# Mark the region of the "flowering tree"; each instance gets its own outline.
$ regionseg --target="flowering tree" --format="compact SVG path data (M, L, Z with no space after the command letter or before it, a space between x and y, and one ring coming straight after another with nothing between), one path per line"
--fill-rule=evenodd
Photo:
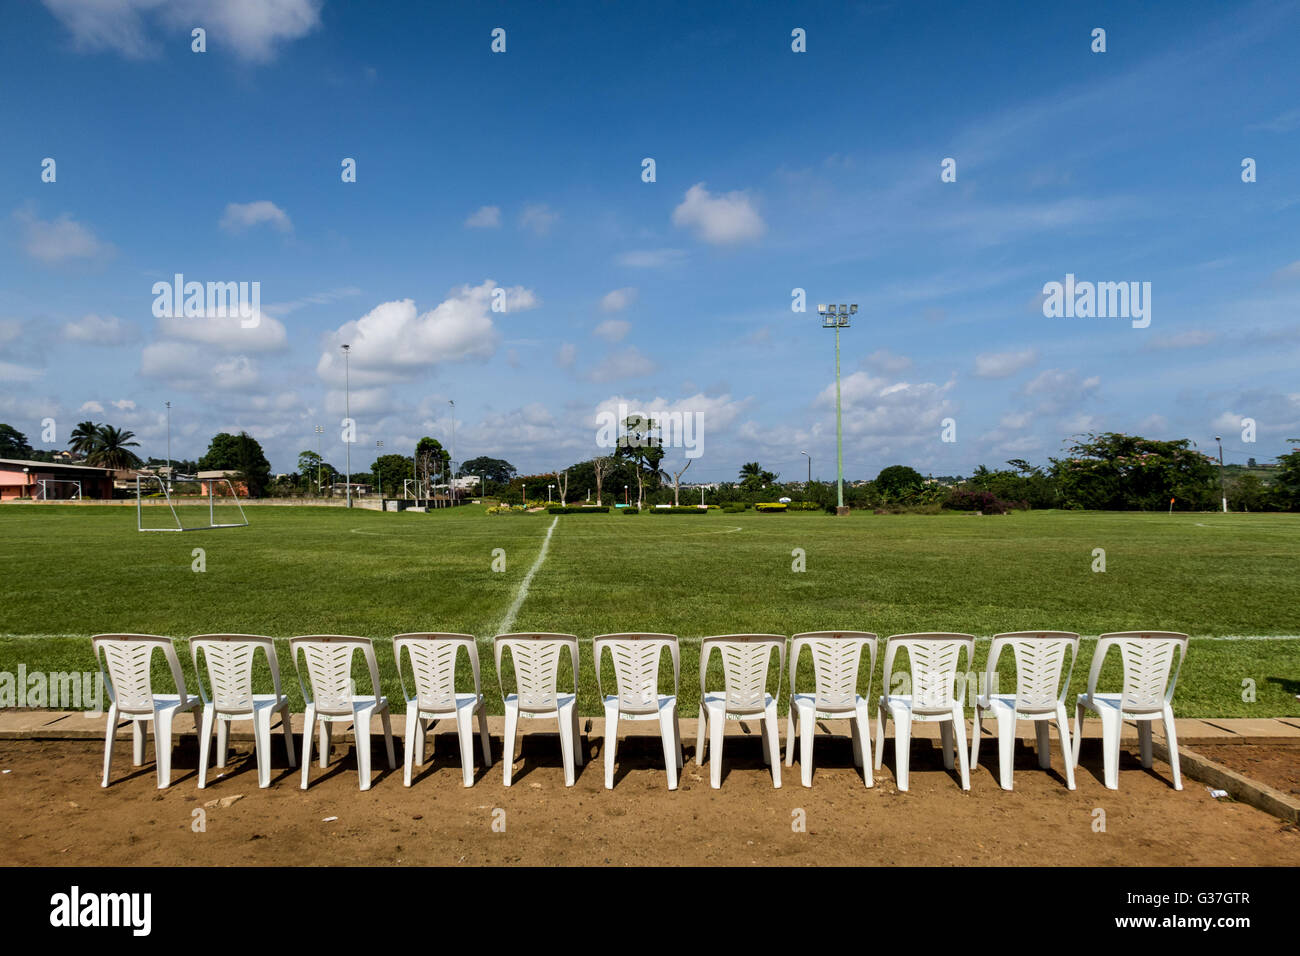
M1167 507L1171 497L1192 508L1209 507L1217 497L1214 459L1192 448L1190 440L1160 441L1117 433L1090 434L1073 439L1067 450L1067 458L1051 459L1053 476L1058 480L1062 501L1066 507L1115 510L1154 510Z

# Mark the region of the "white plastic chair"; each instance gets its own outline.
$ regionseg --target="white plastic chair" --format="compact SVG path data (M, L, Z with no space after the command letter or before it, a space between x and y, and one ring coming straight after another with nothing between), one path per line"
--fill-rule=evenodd
M1189 635L1176 632L1134 631L1103 634L1099 638L1092 660L1086 693L1078 695L1075 716L1073 761L1077 769L1081 740L1081 721L1085 709L1098 713L1102 723L1104 784L1109 789L1118 789L1118 770L1122 723L1126 719L1137 721L1142 767L1152 767L1152 721L1159 719L1163 721L1175 791L1182 789L1174 715L1171 706L1179 671L1188 649ZM1123 688L1120 694L1097 692L1097 684L1105 655L1116 645L1120 650L1123 666Z
M133 766L139 767L144 763L145 743L145 723L153 722L158 789L166 789L170 783L173 720L177 713L195 710L200 703L199 698L188 695L176 650L169 638L151 635L127 634L103 634L92 637L92 649L100 668L110 700L108 711L102 786L108 787L117 720L124 718L131 721L133 736ZM177 690L178 694L155 694L152 689L151 664L154 652L160 649L163 653Z
M771 768L774 788L781 787L780 765L781 761L777 704L785 661L786 637L778 635L749 634L704 637L700 652L700 704L696 752L697 765L702 765L706 752L706 728L712 746L711 785L714 790L721 787L723 739L726 719L759 721L763 730L763 759ZM709 659L716 648L723 661L725 691L709 692L706 688L706 677ZM778 681L776 694L767 694L766 687L771 656L774 649L778 656Z
M217 736L217 768L226 767L231 720L252 720L254 725L254 736L259 788L269 788L271 780L271 719L279 713L290 768L297 766L289 713L289 700L282 692L276 651L271 637L234 634L211 634L191 637L190 645L199 693L203 702L199 733L200 756L198 788L206 788L210 745L215 723ZM268 662L273 686L273 694L256 694L253 690L253 663L258 648L263 651ZM204 687L199 660L200 650L204 657L213 695L210 700Z
M1076 789L1067 712L1065 702L1079 646L1079 634L1072 632L1046 631L998 633L993 639L987 660L984 690L975 701L971 748L971 768L977 767L984 711L991 711L996 718L999 749L999 778L1002 789L1013 790L1013 764L1017 720L1034 721L1039 768L1050 768L1049 723L1055 718L1060 736L1068 790ZM1016 689L1013 695L996 694L998 658L1007 647L1012 647L1016 665ZM1070 663L1061 681L1067 653Z
M510 633L496 636L494 640L495 663L505 709L504 770L504 786L511 786L518 719L554 718L558 721L566 787L575 785L575 766L584 764L576 703L579 665L578 639L575 635L546 633ZM575 690L572 694L558 694L558 668L560 655L566 649L570 652ZM506 694L502 677L502 656L505 649L510 650L516 685L516 693Z
M604 756L606 789L612 789L619 720L659 720L669 790L678 789L678 772L684 764L677 706L680 663L677 635L646 633L617 633L596 636L593 643L598 691L604 704L605 720ZM658 685L660 657L664 648L669 650L673 668L673 686L671 695L660 694ZM616 678L617 695L604 695L600 679L602 656L607 649L611 655Z
M406 733L404 757L404 786L411 787L414 763L424 764L425 741L431 725L442 719L456 720L461 757L464 787L473 786L473 720L477 716L485 770L492 765L491 750L483 695L481 691L479 658L475 638L470 635L448 633L423 632L396 635L393 640L394 655L406 705ZM473 674L473 692L457 692L455 685L456 661L462 648L466 650ZM415 694L407 693L401 658L404 649L411 663Z
M884 665L885 692L879 700L875 764L877 771L882 765L887 722L891 717L895 722L896 777L899 791L908 791L911 726L913 722L941 722L941 743L945 768L951 770L954 765L954 748L963 790L970 790L968 758L966 744L963 701L954 694L958 664L962 650L966 651L968 667L973 663L974 637L968 634L935 632L894 635L887 638ZM889 692L894 685L893 664L899 648L907 650L910 664L910 693L894 694Z
M873 786L869 714L871 678L876 662L878 639L875 633L852 631L820 631L797 634L792 638L789 661L790 701L787 723L786 767L793 766L796 728L800 731L800 757L802 784L807 788L812 786L814 732L816 719L849 719L853 740L854 765L863 769L865 786ZM795 693L799 657L806 646L814 664L815 690L813 694ZM870 650L866 697L856 692L863 648Z
M360 791L370 790L371 755L370 740L372 716L381 716L390 770L397 769L388 701L381 693L377 664L372 641L364 637L333 635L311 635L291 638L290 648L305 703L303 736L301 789L307 790L311 757L312 737L319 723L320 768L328 767L332 723L352 721L355 737ZM369 672L373 695L356 695L351 673L356 651L362 651ZM306 666L306 681L302 661Z

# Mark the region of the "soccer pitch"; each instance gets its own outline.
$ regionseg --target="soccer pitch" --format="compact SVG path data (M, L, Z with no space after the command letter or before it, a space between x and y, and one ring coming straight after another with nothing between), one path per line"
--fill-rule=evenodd
M590 644L594 634L625 630L675 633L681 637L681 713L693 717L698 703L698 638L711 634L849 629L889 633L952 630L987 638L1000 631L1055 628L1085 634L1071 692L1083 690L1097 633L1141 628L1183 631L1194 637L1174 698L1179 717L1264 717L1300 715L1300 617L1300 516L1025 512L1004 516L760 515L486 515L479 506L422 514L307 507L250 507L248 528L173 534L139 534L134 507L8 506L0 508L0 673L95 671L88 637L99 632L155 633L181 638L204 632L264 633L280 639L282 680L297 709L303 706L286 644L289 636L313 633L357 634L375 638L384 692L402 710L390 638L404 631L459 631L479 636L483 687L491 712L502 711L490 640L502 628L573 633L583 640L579 684L581 713L600 714ZM989 642L982 640L970 670L983 672ZM1106 667L1112 687L1119 676L1118 655ZM811 664L805 659L799 684L811 683ZM1005 656L1001 679L1012 681L1011 657ZM158 658L159 691L171 683ZM180 648L190 692L195 675ZM882 661L878 661L871 688L880 691ZM614 686L607 661L605 690Z

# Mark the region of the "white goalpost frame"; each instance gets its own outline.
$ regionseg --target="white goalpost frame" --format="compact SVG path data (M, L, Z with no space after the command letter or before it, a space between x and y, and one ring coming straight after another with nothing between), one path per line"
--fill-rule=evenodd
M50 479L38 479L37 484L39 491L39 496L34 500L40 500L44 501L53 500L82 500L82 486L80 481L76 480ZM51 498L48 492L48 486L53 485L74 485L76 489L76 494L74 498L63 499L57 498Z
M164 483L160 476L143 476L144 480L157 482L176 523L176 527L147 528L143 526L142 515L141 476L136 475L137 530L143 532L149 531L178 532L224 528L243 527L249 524L230 479L202 479L208 484L209 524L190 527L184 527L178 515L167 485L174 481L200 481L186 476L177 476ZM238 523L215 523L213 490L217 482L224 482L230 492L231 497L240 514L242 521Z

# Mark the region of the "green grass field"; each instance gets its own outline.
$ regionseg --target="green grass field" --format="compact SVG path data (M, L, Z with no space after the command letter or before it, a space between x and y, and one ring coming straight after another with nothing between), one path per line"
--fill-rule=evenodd
M1275 639L1300 634L1300 516L1032 512L1000 517L756 514L698 516L567 515L559 517L546 556L518 610L513 629L576 633L583 641L579 682L582 713L600 714L591 656L592 635L620 630L676 632L682 639L682 714L693 717L698 701L698 639L709 634L845 629L890 633L947 629L978 635L1032 628L1071 630L1084 635L1139 628L1185 631L1194 637L1174 703L1179 716L1300 716L1300 639ZM432 514L387 513L329 508L249 507L250 527L176 534L139 534L131 507L0 505L0 672L94 671L88 637L99 632L155 633L181 638L201 632L259 633L281 638L308 633L358 634L375 638L384 692L402 708L389 637L402 631L456 631L480 636L484 690L493 713L501 708L490 644L533 565L553 518L548 514L487 516L476 506ZM302 704L286 643L281 644L282 674L297 709ZM1093 646L1085 639L1071 689L1083 690ZM205 549L206 571L192 571L194 548ZM988 645L978 642L973 670L983 671ZM796 548L806 552L806 572L791 571ZM492 571L493 550L505 550L506 571ZM1105 549L1105 574L1092 571L1096 548ZM1256 701L1243 701L1243 680L1254 680ZM1014 687L1009 656L1002 670L1003 687ZM1112 682L1118 675L1118 658L1107 665ZM191 691L194 675L181 650ZM882 686L878 661L872 693Z

